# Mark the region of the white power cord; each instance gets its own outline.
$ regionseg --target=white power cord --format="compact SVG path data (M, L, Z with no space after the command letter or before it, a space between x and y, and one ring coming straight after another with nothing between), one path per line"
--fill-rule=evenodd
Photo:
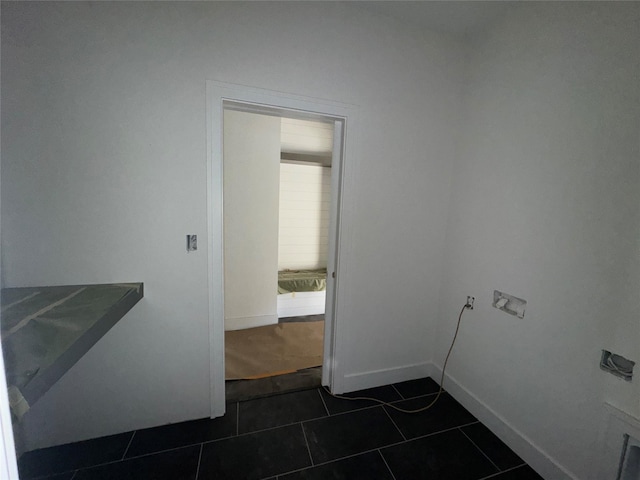
M339 399L350 400L363 400L372 401L382 405L387 406L403 413L413 414L422 412L432 407L440 397L443 391L443 386L445 374L446 366L454 346L460 327L462 316L466 308L472 308L470 304L466 303L463 307L459 315L454 336L445 359L443 366L439 390L436 396L427 406L412 410L404 409L396 406L390 403L369 397L348 397L331 393L326 387L324 387L325 391L331 396Z

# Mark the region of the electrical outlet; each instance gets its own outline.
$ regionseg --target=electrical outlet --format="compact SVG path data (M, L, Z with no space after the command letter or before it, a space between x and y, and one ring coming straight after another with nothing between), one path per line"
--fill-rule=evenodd
M474 305L475 297L471 296L467 296L466 307L469 309L473 309L474 307Z

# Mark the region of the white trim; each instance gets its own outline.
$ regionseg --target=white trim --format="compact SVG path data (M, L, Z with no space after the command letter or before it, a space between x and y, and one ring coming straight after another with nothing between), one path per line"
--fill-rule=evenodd
M603 407L603 416L600 433L598 441L598 451L601 454L594 456L594 462L599 462L592 467L591 480L616 479L619 470L624 442L624 435L627 434L636 439L640 439L640 419L629 414L606 402Z
M396 367L345 375L342 391L332 391L337 394L370 388L422 378L429 376L431 369L431 363L420 363Z
M9 405L9 400L5 375L4 360L1 343L0 346L0 478L10 480L19 480L17 467L15 446L13 433L13 429ZM0 267L0 288L2 287L3 271Z
M353 132L356 114L353 106L238 85L206 80L207 142L207 196L209 311L211 417L223 416L225 409L224 368L224 332L223 193L223 149L222 144L223 110L225 105L235 109L289 117L306 118L322 116L344 124L344 146L338 159L341 166L345 157L352 164L355 141L346 142L347 132ZM330 387L334 388L343 381L344 363L337 360L343 357L343 350L338 312L341 289L336 280L335 285L336 292L332 308L333 316L331 333L325 336L325 356L322 370L329 370ZM332 196L340 195L337 202L333 203L332 215L339 214L330 235L336 238L335 251L335 270L339 279L346 268L344 258L348 257L344 248L345 228L349 223L345 218L344 199L344 190L332 192ZM345 185L343 167L333 168L341 178L336 181L338 185Z
M542 477L557 480L579 480L571 473L550 455L475 395L464 387L453 377L446 373L444 387L450 394L514 451ZM439 380L442 373L441 367L435 364L431 364L431 377Z
M339 352L335 342L336 338L334 324L334 319L337 314L336 309L335 294L341 275L334 278L333 273L339 270L339 260L337 255L341 229L338 228L340 211L341 193L343 189L343 162L345 143L345 126L343 121L334 121L332 157L331 196L330 219L328 245L327 270L327 285L325 295L325 307L324 311L325 319L325 339L323 356L322 385L329 386L335 392L342 388L342 375L338 379L335 372L342 366L336 359L345 357ZM333 214L338 211L338 215Z
M223 109L221 99L214 102L215 91L213 83L208 81L206 85L207 139L207 212L208 234L207 240L208 264L209 322L210 364L210 401L212 418L224 415L225 411L224 368L224 349L214 348L218 338L224 338L223 275L224 270L222 244L223 239L222 228L223 214L222 210L223 200L223 192L220 186L222 182L222 161L217 161L214 168L214 158L222 158L223 152L220 138L223 124ZM221 385L217 380L220 376L223 380ZM214 144L214 132L218 135ZM219 187L214 191L213 184ZM218 268L218 272L214 272L214 268ZM219 204L219 208L212 207Z
M0 479L17 480L19 479L17 467L15 446L13 432L12 422L9 407L9 401L5 376L4 361L1 345L0 346L0 428L1 432L0 439Z
M278 322L278 316L275 314L271 315L266 315L247 317L243 317L229 318L225 319L225 331L239 330L244 329L277 324Z

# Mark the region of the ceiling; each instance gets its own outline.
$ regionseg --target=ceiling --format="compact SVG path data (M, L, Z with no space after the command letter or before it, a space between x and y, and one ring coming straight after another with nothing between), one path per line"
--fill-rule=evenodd
M424 29L448 34L462 38L473 37L487 29L510 7L513 2L505 1L429 1L425 0L417 1L391 0L393 1L377 1L355 2L359 7L412 24Z

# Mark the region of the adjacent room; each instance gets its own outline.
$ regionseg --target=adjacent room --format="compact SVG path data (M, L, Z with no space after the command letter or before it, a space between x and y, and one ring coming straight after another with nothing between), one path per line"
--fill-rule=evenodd
M331 169L334 122L293 118L231 110L224 110L224 223L225 395L227 400L247 399L283 391L320 386L323 349L331 200Z
M395 478L638 480L640 467L640 302L640 2L295 1L291 2L115 2L3 1L0 5L1 39L0 116L0 232L2 349L6 374L0 383L2 479L76 480L106 478L210 479ZM239 340L255 371L226 374L231 336L271 329L255 346L283 336L293 326L308 331L274 347L273 364L246 340ZM228 397L232 382L262 382L263 389ZM314 337L313 363L280 365L280 359L309 356L309 337Z

